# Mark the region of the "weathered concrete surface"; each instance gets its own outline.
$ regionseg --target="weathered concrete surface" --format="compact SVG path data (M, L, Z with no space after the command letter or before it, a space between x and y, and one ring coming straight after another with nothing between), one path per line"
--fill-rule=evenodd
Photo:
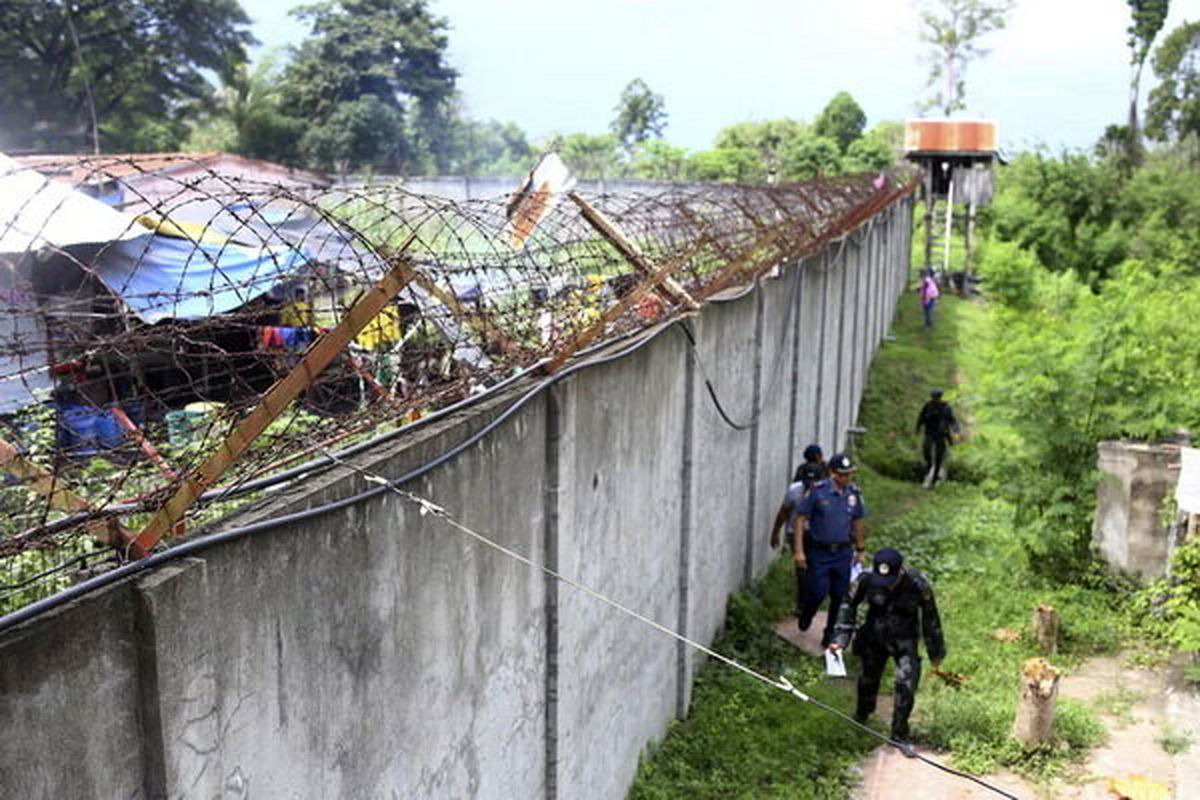
M393 493L304 514L372 487L360 474L340 469L276 494L229 525L277 519L263 530L99 592L0 636L0 716L17 735L0 736L0 797L620 798L632 779L640 750L687 710L696 658L690 649L472 539ZM693 320L695 346L673 325L627 356L579 371L540 394L485 439L404 488L437 504L473 529L697 640L710 641L722 624L727 596L768 563L767 532L800 447L815 439L830 452L843 441L877 337L864 332L871 307L887 318L904 278L903 261L882 259L890 249L838 243L738 296L710 303ZM501 413L532 381L445 420L418 428L358 459L364 469L397 477L463 441ZM878 252L879 282L843 277L843 253L857 246L859 276ZM721 416L705 382L709 379L729 420Z
M139 673L132 597L128 585L117 585L91 595L86 603L64 607L0 639L0 769L0 796L18 798L141 797L144 767L138 691Z
M1162 577L1167 571L1171 550L1168 527L1162 521L1162 507L1178 482L1179 446L1135 442L1105 441L1098 445L1100 478L1097 485L1097 505L1093 528L1093 543L1108 564L1122 571L1148 578Z
M680 472L687 340L671 331L656 347L644 348L603 370L584 372L564 386L560 394L562 409L561 465L559 562L563 572L667 627L675 626L678 609ZM573 589L562 587L559 597L559 797L620 797L631 782L643 742L660 737L676 712L677 655L674 641Z

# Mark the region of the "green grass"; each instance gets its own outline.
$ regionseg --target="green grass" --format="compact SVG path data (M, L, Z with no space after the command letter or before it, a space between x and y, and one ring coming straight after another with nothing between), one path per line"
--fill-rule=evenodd
M1093 707L1100 712L1116 719L1117 723L1120 727L1125 727L1133 723L1134 719L1132 712L1133 706L1142 699L1142 695L1124 687L1120 687L1111 691L1103 692L1092 700Z
M1105 737L1092 706L1060 700L1053 745L1029 749L1010 738L1023 661L1037 654L1029 631L1032 611L1041 602L1059 610L1062 625L1061 650L1052 663L1068 671L1090 655L1116 651L1128 634L1127 615L1119 596L1101 586L1091 588L1046 582L1034 568L1020 531L1014 526L1015 508L996 488L1000 477L987 473L989 451L1010 433L983 425L970 431L967 443L953 449L950 481L929 492L919 488L920 447L912 425L931 387L944 387L961 420L971 420L970 385L984 365L973 348L988 325L988 307L947 296L939 305L939 319L933 331L924 330L915 298L903 298L893 341L886 344L872 366L860 420L869 431L860 444L860 480L869 509L868 547L895 546L933 581L947 637L946 668L970 676L963 688L953 688L928 675L922 681L913 722L915 738L940 750L955 766L981 774L1004 766L1041 782L1054 777ZM644 759L630 798L839 798L847 796L854 776L847 768L861 759L874 742L828 716L718 665L707 665L699 674L691 711ZM763 580L731 599L726 631L715 647L770 675L783 673L805 690L847 712L853 709L853 682L830 682L821 676L817 661L798 654L772 634L771 625L790 613L791 581L788 565L781 559ZM1008 644L991 635L1000 627L1023 632L1019 640Z
M845 797L852 783L849 767L868 754L873 740L852 728L834 723L828 714L722 665L709 663L700 670L694 689L692 709L687 719L674 724L667 738L646 754L629 797L633 800L656 800L668 798L717 798L825 800ZM845 682L825 683L822 662L800 653L773 633L771 624L791 611L792 575L790 566L780 559L762 580L731 597L725 631L714 645L717 650L773 677L783 675L822 701L844 709L852 704L851 687Z
M1191 736L1187 732L1176 729L1170 726L1164 726L1156 740L1165 753L1173 756L1180 755L1188 752L1193 744Z

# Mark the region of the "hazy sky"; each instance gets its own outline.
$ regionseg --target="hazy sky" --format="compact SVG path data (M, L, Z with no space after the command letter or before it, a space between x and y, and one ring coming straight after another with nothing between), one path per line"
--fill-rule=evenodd
M916 12L908 0L432 0L431 10L450 21L449 61L460 73L459 88L471 117L516 122L537 140L553 132L605 132L621 89L631 78L640 77L665 98L669 118L666 139L692 149L708 148L720 127L740 121L792 117L811 120L837 91L848 90L868 114L868 123L913 116L929 70L917 40ZM1123 121L1127 101L1129 52L1125 42L1129 16L1126 0L1019 0L1006 29L984 40L991 54L967 68L967 116L997 120L1004 148L1012 150L1043 143L1051 147L1090 147L1109 123ZM297 43L306 31L286 14L296 0L242 0L255 22L254 32L266 48ZM1182 21L1200 19L1200 0L1172 0L1170 16L1160 38ZM1143 98L1154 81L1147 65Z

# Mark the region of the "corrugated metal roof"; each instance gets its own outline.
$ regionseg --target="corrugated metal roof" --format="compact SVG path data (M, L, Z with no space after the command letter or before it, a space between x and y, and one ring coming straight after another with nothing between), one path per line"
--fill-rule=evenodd
M995 122L975 120L932 120L921 119L905 121L905 152L972 154L994 154L998 148L997 126Z
M298 169L267 161L216 151L193 153L154 153L132 154L57 154L20 156L15 159L18 163L36 170L44 175L79 185L117 179L128 183L143 175L152 176L175 175L191 172L231 172L247 177L257 173L316 187L332 185L333 180L327 175L314 171Z

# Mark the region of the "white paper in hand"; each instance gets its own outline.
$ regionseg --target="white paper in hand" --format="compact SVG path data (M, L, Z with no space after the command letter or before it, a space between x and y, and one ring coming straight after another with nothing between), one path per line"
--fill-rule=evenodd
M858 581L864 571L864 568L859 560L855 559L852 563L850 574L850 583L852 584Z
M846 677L847 673L841 651L826 650L825 657L826 674L831 677Z

